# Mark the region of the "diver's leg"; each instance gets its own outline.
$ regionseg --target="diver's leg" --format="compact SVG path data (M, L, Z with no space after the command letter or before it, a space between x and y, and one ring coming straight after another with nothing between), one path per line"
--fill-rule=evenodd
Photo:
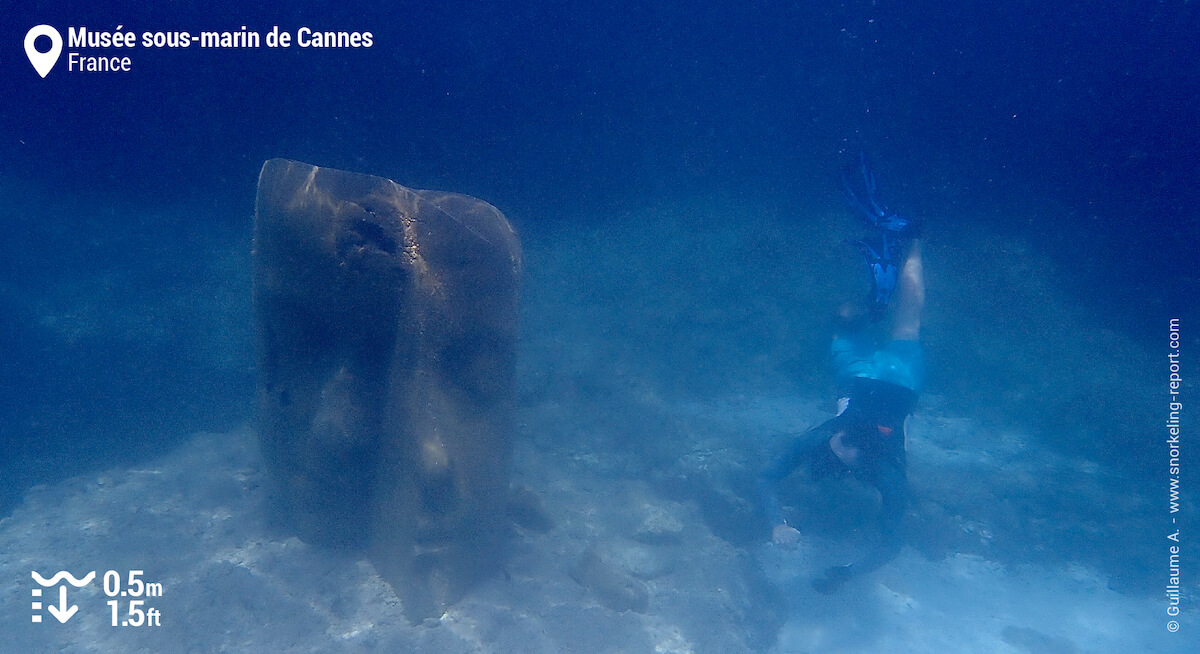
M812 587L821 594L830 594L836 591L845 583L853 578L873 571L894 559L899 552L903 542L902 525L908 502L908 488L905 470L901 461L894 461L884 464L873 476L873 481L881 494L882 502L880 521L880 540L868 553L859 560L847 565L828 568L823 575L813 580Z
M892 333L892 340L919 340L922 313L925 300L925 289L920 239L914 239L909 245L906 259L900 273L894 301Z

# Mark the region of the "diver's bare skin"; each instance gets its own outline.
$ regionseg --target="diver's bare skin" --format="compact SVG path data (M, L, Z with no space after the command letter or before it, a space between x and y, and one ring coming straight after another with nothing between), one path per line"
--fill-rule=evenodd
M870 231L862 240L845 242L859 248L871 277L871 289L865 301L847 303L837 308L834 340L830 346L839 393L838 414L801 434L792 435L760 471L757 485L762 508L772 526L771 542L790 549L799 544L801 533L787 523L774 486L803 465L814 480L830 474L849 473L880 491L879 541L866 553L850 563L829 568L810 584L817 593L831 594L853 578L872 572L896 557L903 545L902 524L909 498L904 441L905 422L915 408L924 378L924 355L919 341L925 294L919 224L890 210L875 197L877 181L862 153L842 178L843 197Z
M892 340L919 340L922 313L925 301L925 289L921 251L921 243L919 239L914 239L909 246L908 253L897 283L897 291L894 300L892 335Z
M925 290L920 242L915 238L910 245L897 285L897 292L893 301L894 305L891 335L893 340L919 341L921 317L925 300ZM843 443L846 434L841 431L832 436L829 442L831 449L843 463L852 468L856 467L859 459L857 448Z
M897 290L892 303L892 318L891 339L896 340L919 340L921 321L925 299L925 287L920 239L914 239L909 246L906 258L897 283ZM838 431L829 438L829 449L848 467L855 468L859 462L859 452L857 448L842 442L846 435L844 431ZM789 550L798 546L801 535L798 530L786 524L778 524L772 528L772 543ZM838 308L838 318L844 323L852 323L866 316L866 308L849 303ZM839 408L844 408L844 404L840 403Z

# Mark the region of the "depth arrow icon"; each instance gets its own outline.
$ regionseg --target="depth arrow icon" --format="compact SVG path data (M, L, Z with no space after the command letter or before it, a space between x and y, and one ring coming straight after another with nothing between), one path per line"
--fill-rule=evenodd
M59 603L58 607L51 605L47 607L49 612L63 624L67 621L77 612L78 608L76 605L71 605L68 610L66 596L67 592L65 586L60 586Z

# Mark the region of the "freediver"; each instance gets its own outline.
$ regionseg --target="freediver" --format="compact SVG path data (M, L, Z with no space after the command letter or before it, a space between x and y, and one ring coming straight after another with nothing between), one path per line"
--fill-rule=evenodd
M865 258L872 284L867 303L844 303L835 314L836 327L831 348L838 394L837 416L790 440L760 473L758 483L762 507L772 526L772 543L785 548L795 548L801 533L784 519L776 488L780 481L805 464L814 480L833 474L851 474L879 489L882 501L879 542L862 559L831 568L811 584L821 594L833 593L850 579L871 572L895 558L902 545L901 527L908 500L905 449L905 422L913 410L924 381L924 360L919 334L925 294L918 226L915 222L890 210L876 199L876 178L862 154L842 177L844 199L871 231L865 239L855 242Z

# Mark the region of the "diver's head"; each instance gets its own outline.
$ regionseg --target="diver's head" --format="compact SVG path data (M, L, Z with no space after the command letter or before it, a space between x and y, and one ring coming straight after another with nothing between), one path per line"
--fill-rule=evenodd
M883 453L903 448L903 418L900 416L900 424L893 427L898 416L879 413L856 412L857 414L839 416L839 429L829 438L829 448L846 467L855 469L876 459Z
M859 445L863 440L851 435L848 431L843 430L835 433L829 440L829 446L832 452L848 467L853 468L857 467L860 461L859 456Z

